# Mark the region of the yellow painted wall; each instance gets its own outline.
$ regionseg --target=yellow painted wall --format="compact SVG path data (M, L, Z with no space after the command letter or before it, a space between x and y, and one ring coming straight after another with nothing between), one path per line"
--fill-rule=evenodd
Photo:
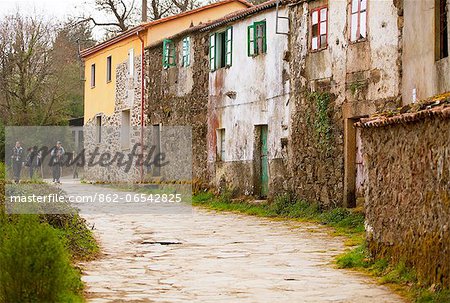
M137 36L133 36L127 38L88 56L85 60L85 94L84 119L85 123L100 113L110 115L114 112L115 102L116 72L116 65L128 61L128 51L133 47L135 57L141 55L141 42ZM152 26L147 29L147 35L144 30L141 35L144 39L145 46L176 34L188 28L193 24L196 25L217 19L235 11L247 8L247 6L240 2L231 2L203 10L198 12L163 22ZM108 56L112 56L112 81L107 83L106 79L107 59ZM92 64L96 64L96 84L94 88L91 88L91 68Z
M109 115L114 112L115 100L116 74L116 66L128 60L128 52L132 47L134 50L134 56L140 56L141 52L141 41L136 35L123 40L90 56L85 59L85 96L84 117L85 123L99 113L103 113ZM107 57L112 55L112 80L109 82L106 81L107 71ZM91 88L91 68L92 64L96 64L96 84L94 88ZM146 34L140 34L143 36L145 45L146 45Z
M247 8L243 3L239 2L231 2L225 4L192 14L186 16L180 17L170 21L155 25L150 28L147 33L147 38L148 44L150 44L161 41L163 39L174 35L184 30L189 28L192 24L195 26L199 24L200 22L204 23L218 19L226 15L239 10Z

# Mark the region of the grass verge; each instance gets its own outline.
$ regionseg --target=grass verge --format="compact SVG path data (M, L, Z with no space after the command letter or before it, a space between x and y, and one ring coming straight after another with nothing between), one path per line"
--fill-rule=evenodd
M441 289L435 286L427 287L421 285L414 270L403 261L394 263L386 259L382 259L374 260L370 255L365 242L362 243L337 257L336 263L339 268L346 268L365 272L377 278L379 283L386 285L412 302L423 303L450 303L450 290L446 289Z
M332 227L336 235L343 235L348 237L347 245L354 245L363 241L364 231L364 217L362 213L357 210L349 210L344 208L322 209L318 203L310 203L294 199L291 195L287 194L277 197L272 203L256 204L243 200L232 200L231 195L227 193L217 196L209 192L203 192L193 196L192 200L193 206L200 206L219 211L226 211L237 212L250 215L262 217L291 219L301 221L316 223L327 226Z

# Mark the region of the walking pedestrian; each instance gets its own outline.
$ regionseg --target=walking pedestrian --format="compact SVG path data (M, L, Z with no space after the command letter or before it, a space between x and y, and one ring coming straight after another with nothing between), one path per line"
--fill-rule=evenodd
M60 183L61 171L61 166L63 162L63 156L65 153L65 151L60 141L57 141L56 146L52 148L51 153L52 172L53 178L53 182L58 183Z
M15 183L19 183L20 179L21 171L23 164L23 157L24 151L19 141L17 141L12 151L12 157L11 155L13 171L14 179Z
M40 154L37 146L33 146L33 147L29 149L29 152L27 156L26 162L26 166L28 166L29 170L29 175L30 179L32 179L36 171L40 166Z

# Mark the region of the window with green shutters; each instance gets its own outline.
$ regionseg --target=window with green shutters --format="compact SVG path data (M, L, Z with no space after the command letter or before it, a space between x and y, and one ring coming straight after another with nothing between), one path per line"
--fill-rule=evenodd
M184 67L188 67L190 64L190 37L185 37L183 40L182 60L182 66Z
M256 56L267 52L267 41L266 26L266 22L264 19L263 21L255 22L249 26L247 31L248 35L248 56Z
M210 35L210 45L209 49L210 65L210 69L213 71L224 67L228 67L232 65L232 27L228 27L225 31L215 33Z
M176 64L176 52L175 45L172 40L166 39L163 42L163 66L164 68L168 68L171 66L175 66Z

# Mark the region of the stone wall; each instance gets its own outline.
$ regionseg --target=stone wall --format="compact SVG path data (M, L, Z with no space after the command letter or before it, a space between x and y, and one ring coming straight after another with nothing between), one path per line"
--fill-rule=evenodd
M221 189L227 188L237 195L266 196L270 199L286 189L284 185L287 170L285 166L286 148L285 142L289 134L289 97L290 89L289 74L289 63L287 59L288 45L288 39L286 35L276 34L276 10L272 8L254 14L219 27L211 28L210 34L223 31L227 27L232 27L233 46L232 65L225 67L219 68L209 73L208 136L209 147L208 152L208 169L213 177L212 183ZM266 52L253 56L248 56L248 26L263 20L266 22L266 30L267 48ZM260 152L261 146L260 129L262 125L267 127L267 135L268 189L267 193L261 192L263 175ZM218 158L218 129L225 130L225 146L223 159ZM279 30L284 32L288 31L287 22L280 21ZM286 7L280 7L279 15L287 15Z
M405 260L416 269L419 276L424 282L450 286L450 119L427 118L418 122L407 124L403 123L382 127L361 128L363 152L367 177L366 198L365 206L366 212L367 235L370 251L377 257L391 257L396 261Z
M396 6L398 1L368 1L368 37L355 43L349 41L350 1L302 1L290 7L289 13L291 24L289 40L291 80L291 97L289 101L292 108L290 133L288 147L288 159L289 177L287 181L289 190L304 200L318 201L326 207L337 206L354 206L356 188L356 135L352 121L373 113L394 108L400 103L401 77L401 8ZM310 51L310 36L311 10L328 4L328 46L318 51Z
M175 66L164 69L162 63L162 43L152 46L146 50L147 89L148 93L146 100L147 126L158 124L176 126L192 126L192 172L194 180L203 183L209 183L209 178L207 171L207 143L206 139L207 129L208 80L209 69L208 64L208 40L206 34L196 33L191 33L191 61L189 67L181 67L182 53L182 40L184 36L170 39L176 44L177 61Z
M128 73L129 67L128 61L119 63L116 66L115 105L113 115L108 115L104 113L98 113L97 116L85 122L84 133L85 150L87 155L91 153L97 148L102 152L107 152L113 155L117 152L127 154L132 151L128 148L123 148L121 144L122 110L129 110L130 112L130 147L141 143L141 56L135 56L134 63L134 74L131 78ZM87 180L109 182L128 182L140 180L141 174L141 168L134 165L128 173L122 168L115 165L111 165L104 167L97 165L92 167L86 167L84 177ZM96 125L96 121L97 117L101 117L102 129L102 140L98 144Z

